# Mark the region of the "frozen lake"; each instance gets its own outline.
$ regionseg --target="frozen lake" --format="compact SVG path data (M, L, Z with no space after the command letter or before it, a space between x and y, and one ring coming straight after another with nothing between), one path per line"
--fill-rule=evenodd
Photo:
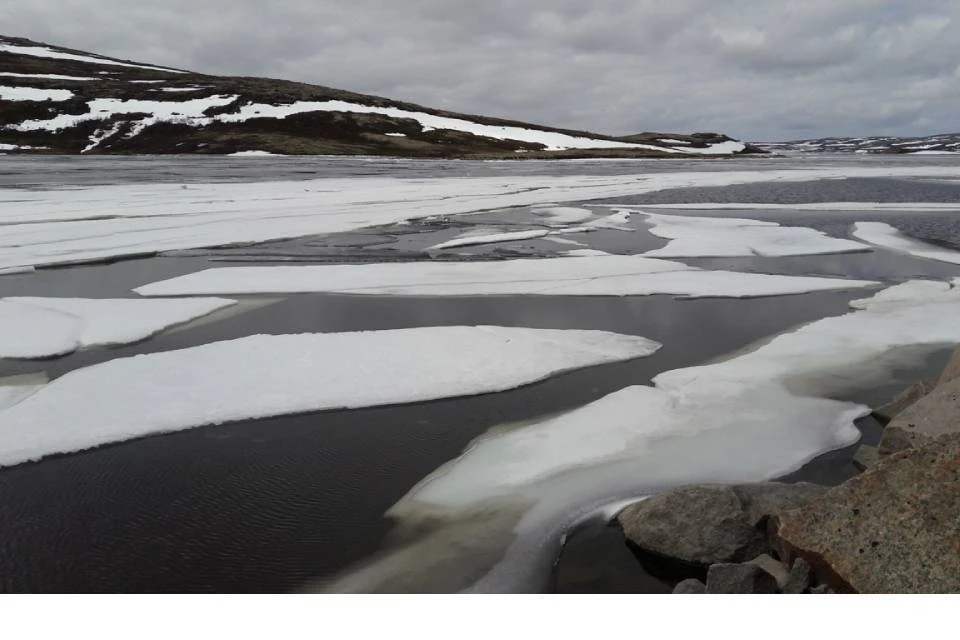
M809 323L854 312L849 304L915 278L947 284L960 273L960 157L813 156L689 161L470 162L355 158L50 158L0 157L0 267L37 269L0 276L0 297L161 299L171 296L218 296L239 302L183 324L166 322L128 343L82 340L46 359L0 357L0 440L17 446L35 436L18 431L36 415L63 415L44 429L88 429L110 399L140 403L144 423L155 413L133 378L104 379L105 401L56 393L64 375L123 358L186 350L261 334L327 333L476 325L607 332L646 338L663 346L651 355L550 372L504 391L397 404L253 417L133 439L109 434L104 447L58 454L57 442L28 442L51 456L0 469L0 591L290 591L316 583L335 590L547 590L561 534L608 502L656 491L678 481L728 477L730 470L694 455L703 412L676 424L678 474L668 479L643 461L658 443L646 435L581 430L564 440L550 420L634 385L645 387L659 374L724 359ZM857 403L880 402L903 382L932 369L956 338L917 311L913 334L891 338L888 324L876 319L875 341L850 354L843 385L828 385L837 364L824 365L823 388L808 382L810 395ZM750 480L793 471L791 452L731 430L729 456ZM245 386L218 385L230 408L281 376L282 362L250 374ZM952 288L911 290L918 308L953 310ZM253 266L339 268L280 277L227 270ZM480 435L493 462L453 461ZM34 396L3 406L3 389L48 382ZM205 381L183 391L147 358L146 371L177 399ZM441 375L454 383L478 356L463 344L463 357ZM846 440L824 426L827 445L781 440L820 454ZM856 223L882 223L881 233L866 242L853 235ZM543 446L528 450L509 439L543 431ZM667 251L674 266L662 267L639 254ZM204 282L179 278L214 268L227 269ZM243 354L224 367L224 378L253 360ZM336 376L342 366L296 369L289 370ZM393 387L370 373L354 382ZM143 298L132 290L148 285L163 292ZM637 411L636 422L657 422L659 414ZM872 352L885 356L879 364L857 360ZM743 273L757 276L745 298ZM30 408L43 397L47 413ZM854 279L876 285L843 286Z

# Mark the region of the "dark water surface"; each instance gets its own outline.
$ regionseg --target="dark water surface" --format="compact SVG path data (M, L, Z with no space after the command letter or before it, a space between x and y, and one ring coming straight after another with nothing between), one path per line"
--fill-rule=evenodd
M391 528L383 513L415 484L492 427L580 406L629 385L647 383L659 372L712 360L802 323L847 312L849 300L872 294L862 290L744 300L728 299L677 300L670 297L535 297L393 298L315 294L241 297L249 303L239 312L177 328L138 344L83 351L47 361L0 360L0 377L41 372L51 377L114 358L176 349L261 333L320 332L469 324L605 330L648 337L665 344L654 356L570 372L527 387L502 393L399 406L313 413L231 423L131 441L0 470L0 591L247 592L295 590L311 579L334 574L380 550ZM471 228L531 226L538 222L528 209L518 209L440 222L229 248L0 277L0 295L132 297L131 287L235 260L282 264L292 260L311 263L425 259L428 247ZM637 162L537 163L376 162L354 159L95 159L30 159L18 169L9 158L0 160L0 184L97 184L114 181L259 180L361 175L511 175L526 172L635 172ZM895 200L959 202L958 187L940 182L860 180L760 185L731 192L690 189L616 201L743 202ZM843 276L896 282L915 277L957 277L960 267L879 251L835 256L688 260L698 266L776 273ZM881 213L712 211L701 214L779 219L845 235L852 220L878 219L922 226L943 242L952 242L957 214L915 212ZM634 233L608 230L570 237L593 249L633 254L664 244L636 220ZM515 255L548 256L575 248L540 240L461 249L436 259L496 259ZM568 584L590 585L589 590L643 589L635 576L616 569L605 578L587 566L567 565ZM878 403L917 370L895 372L887 387L863 391L850 400ZM700 163L695 170L722 170L747 161ZM668 161L650 170L689 170L690 163ZM821 461L823 477L846 462ZM780 160L765 159L752 166L779 166ZM618 550L608 560L619 567Z

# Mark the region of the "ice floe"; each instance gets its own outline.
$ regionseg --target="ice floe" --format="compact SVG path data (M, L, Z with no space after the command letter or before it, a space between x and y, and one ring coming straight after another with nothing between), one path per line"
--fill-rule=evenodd
M439 250L450 249L460 247L541 238L549 235L554 232L546 229L533 229L520 231L483 234L466 234L450 240L428 247L427 250Z
M428 522L429 544L402 546L332 584L333 591L376 591L390 588L401 575L407 585L426 590L436 587L438 576L458 576L459 584L445 583L442 588L492 592L536 590L557 554L559 537L582 519L623 498L654 493L683 484L753 482L777 477L795 470L819 454L854 443L860 436L852 421L870 412L866 406L830 399L886 382L898 366L915 366L931 353L960 342L960 283L911 281L852 304L856 311L807 324L746 352L712 364L667 371L655 377L652 386L630 386L576 410L516 425L500 425L468 445L463 454L425 478L386 513L402 526ZM458 572L437 570L443 563L462 562L464 558L485 558L487 571ZM451 537L442 534L448 528L458 535Z
M896 228L888 224L879 222L857 222L854 227L853 234L857 238L878 246L923 258L956 264L960 264L960 252L946 247L942 247L913 238L901 232Z
M660 347L649 339L600 331L454 326L343 333L284 335L259 335L183 349L114 360L70 372L0 412L0 466L21 463L55 453L68 452L142 436L243 419L309 411L395 404L501 391L541 380L562 371L650 355Z
M354 230L366 226L395 223L411 218L454 215L512 207L625 196L672 188L704 187L757 182L820 179L842 177L911 176L945 179L958 176L960 169L953 167L890 166L795 170L717 171L604 176L518 176L514 177L409 179L361 178L231 184L144 184L95 186L72 189L0 189L0 268L76 263L153 252L263 241ZM201 100L195 109L206 108Z
M135 289L138 294L150 296L222 294L319 292L370 295L442 296L494 295L577 295L610 296L667 294L689 297L750 297L869 287L880 283L870 281L703 270L680 263L637 256L606 255L601 256L471 262L438 261L349 265L261 266L214 268L145 285Z
M270 157L277 156L283 154L276 154L271 152L260 150L247 150L245 151L239 151L228 154L229 156L238 157Z
M124 344L142 340L172 326L193 320L234 304L233 300L214 298L170 300L9 297L0 299L0 358L41 358L62 355L84 347Z
M533 209L533 213L547 217L550 223L566 225L566 224L579 223L589 220L594 217L593 212L589 209L579 207L559 206L552 206L550 207L541 207Z
M645 252L646 256L673 258L679 257L790 256L841 253L870 250L868 246L851 240L831 237L822 232L806 227L784 227L777 223L745 219L712 217L699 217L645 213L648 222L653 225L649 232L659 237L671 240L665 247Z

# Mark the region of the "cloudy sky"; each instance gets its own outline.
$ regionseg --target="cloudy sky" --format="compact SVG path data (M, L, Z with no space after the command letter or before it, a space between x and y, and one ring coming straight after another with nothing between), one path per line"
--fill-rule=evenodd
M0 0L0 32L113 56L218 74L271 76L327 85L463 112L485 114L612 134L646 131L719 131L750 140L793 139L826 135L921 134L960 131L960 0L270 0L158 0L149 3L121 0Z

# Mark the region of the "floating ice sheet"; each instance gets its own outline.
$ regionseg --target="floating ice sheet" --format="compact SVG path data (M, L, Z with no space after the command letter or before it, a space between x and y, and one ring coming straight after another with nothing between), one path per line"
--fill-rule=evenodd
M350 231L367 226L396 223L411 218L455 215L501 208L624 196L672 188L719 186L742 183L848 177L913 176L944 179L960 176L960 167L842 167L831 169L691 172L608 176L518 176L514 177L410 179L360 178L232 184L147 184L96 186L65 190L0 189L0 268L87 262L123 256Z
M566 370L651 355L660 345L644 338L601 331L551 330L478 326L474 327L436 327L364 332L288 335L259 335L179 350L118 359L68 373L0 413L0 466L34 460L53 453L68 452L132 438L235 420L309 411L394 404L500 391L531 383Z
M397 587L400 575L407 589L463 589L492 592L536 590L554 560L560 536L583 517L623 498L657 492L683 484L756 482L789 473L819 454L854 443L860 435L852 422L870 411L867 407L826 398L883 383L895 368L919 364L931 352L960 342L960 281L951 283L914 281L885 290L874 297L853 303L854 312L817 321L776 337L753 350L716 363L665 372L654 378L654 386L631 386L570 412L522 424L497 427L470 444L462 455L434 471L387 512L403 527L429 522L430 543L402 546L328 586L333 591L380 591ZM478 578L457 570L464 558L486 558L488 571ZM445 536L446 528L458 535Z
M854 227L853 235L869 243L889 249L913 255L917 257L929 259L956 264L960 264L960 252L953 249L938 246L918 240L900 232L897 228L885 223L877 222L857 222Z
M743 183L849 177L912 176L944 179L960 176L960 168L950 167L889 166L799 170L721 171L603 176L519 176L515 177L410 179L361 178L233 184L147 184L96 186L65 190L0 189L0 268L76 263L162 251L254 242L347 231L374 225L396 223L410 218L455 215L501 208L624 196L672 188L719 186ZM183 108L187 100L169 108Z
M372 295L441 296L496 295L572 295L611 296L667 294L691 297L750 297L869 287L880 283L870 281L703 270L680 263L637 256L595 256L472 262L442 261L348 265L227 267L210 269L142 286L134 291L148 296L262 293L291 293L318 292Z
M195 319L234 304L233 300L210 298L171 300L12 297L0 299L0 357L13 358L41 358L61 355L84 347L130 343L145 339L169 327Z
M745 219L684 216L647 213L646 218L653 225L650 231L653 235L672 240L664 247L646 252L646 256L671 258L680 257L715 257L758 256L773 257L840 253L870 250L868 246L855 241L831 237L822 232L806 227L785 227L773 222Z

